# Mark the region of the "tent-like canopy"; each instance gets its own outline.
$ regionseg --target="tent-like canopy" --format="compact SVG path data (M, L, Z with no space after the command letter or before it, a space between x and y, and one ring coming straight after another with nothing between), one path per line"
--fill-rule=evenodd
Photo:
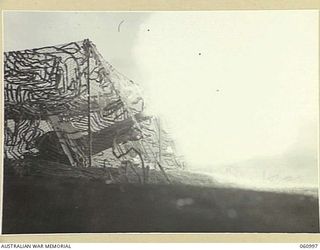
M179 168L183 165L176 155L174 144L160 124L158 117L144 115L144 102L138 85L118 72L101 56L92 42L87 39L79 42L73 42L62 45L8 52L4 53L5 137L5 157L12 159L22 159L28 156L36 156L40 154L46 154L51 161L58 161L62 154L66 157L71 165L75 167L100 167L102 163L108 162L113 167L117 167L124 161L139 162L136 164L142 167L146 164L162 170L169 168ZM48 135L55 137L58 144L56 152L49 144Z

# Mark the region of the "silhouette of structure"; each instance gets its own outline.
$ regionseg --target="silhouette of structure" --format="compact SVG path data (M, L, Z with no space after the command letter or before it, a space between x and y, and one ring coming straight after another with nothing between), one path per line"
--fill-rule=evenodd
M165 175L165 170L172 168L183 168L182 160L176 155L174 143L160 125L160 120L154 116L145 116L144 111L144 102L138 85L118 72L101 56L92 42L87 39L82 41L55 46L8 52L4 53L4 74L5 132L4 151L6 159L19 160L39 158L54 162L64 162L75 168L81 168L109 166L115 168L126 165L142 168L144 174L149 168L160 170Z

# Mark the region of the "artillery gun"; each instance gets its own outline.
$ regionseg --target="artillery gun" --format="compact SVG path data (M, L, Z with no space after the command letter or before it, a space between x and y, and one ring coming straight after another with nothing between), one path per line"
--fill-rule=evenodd
M145 116L144 111L144 101L139 86L120 73L104 60L92 42L87 39L82 41L21 51L13 51L4 53L5 138L4 147L5 158L13 162L35 161L39 160L59 163L60 169L63 164L74 169L110 168L114 169L129 168L133 169L138 177L139 182L147 183L149 170L160 171L168 182L170 181L166 173L167 169L182 169L183 165L181 158L177 156L174 144L170 137L160 124L160 119L155 116ZM19 164L24 167L29 164Z

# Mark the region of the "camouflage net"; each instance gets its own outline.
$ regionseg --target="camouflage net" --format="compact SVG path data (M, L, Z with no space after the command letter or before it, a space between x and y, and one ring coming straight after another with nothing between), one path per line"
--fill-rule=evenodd
M144 115L144 102L138 85L115 70L99 53L93 43L87 39L83 41L34 49L4 53L5 133L5 158L10 159L24 159L28 157L36 157L43 153L52 161L58 161L62 154L67 156L69 163L74 167L98 167L107 166L117 168L123 165L135 166L144 169L157 168L162 171L166 169L183 167L181 160L176 154L174 143L163 129L157 117ZM49 135L55 137L58 143L50 142Z

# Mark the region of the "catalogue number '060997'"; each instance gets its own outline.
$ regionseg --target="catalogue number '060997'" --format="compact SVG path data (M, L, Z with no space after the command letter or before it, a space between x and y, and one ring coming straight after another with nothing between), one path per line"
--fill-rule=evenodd
M300 244L300 248L317 248L318 246L318 244Z

